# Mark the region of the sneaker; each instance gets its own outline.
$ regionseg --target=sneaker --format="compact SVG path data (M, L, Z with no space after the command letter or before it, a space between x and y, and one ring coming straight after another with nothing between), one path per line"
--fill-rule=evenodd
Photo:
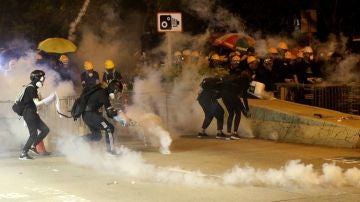
M230 138L230 139L237 140L241 139L241 138L237 133L233 133Z
M29 157L28 153L24 152L22 152L19 158L19 160L31 160L34 158L30 156Z
M221 132L222 133L217 133L216 137L217 139L221 139L230 140L230 138L228 136Z
M51 152L45 151L41 153L40 154L40 155L45 156L51 155Z
M39 155L41 154L37 151L36 147L32 147L28 150L37 155Z
M209 135L203 132L198 133L198 136L196 137L200 138L204 138L209 137Z

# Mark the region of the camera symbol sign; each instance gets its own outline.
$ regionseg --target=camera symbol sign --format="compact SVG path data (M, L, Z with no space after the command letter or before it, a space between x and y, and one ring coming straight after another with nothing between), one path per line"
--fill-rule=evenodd
M182 17L181 13L169 12L160 12L162 13L157 13L157 22L158 32L181 32L182 30Z

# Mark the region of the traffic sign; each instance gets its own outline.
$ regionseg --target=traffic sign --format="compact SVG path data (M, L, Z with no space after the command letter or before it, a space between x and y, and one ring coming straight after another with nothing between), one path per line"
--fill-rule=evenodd
M158 13L157 14L157 28L158 32L182 32L182 14L178 12L160 12Z

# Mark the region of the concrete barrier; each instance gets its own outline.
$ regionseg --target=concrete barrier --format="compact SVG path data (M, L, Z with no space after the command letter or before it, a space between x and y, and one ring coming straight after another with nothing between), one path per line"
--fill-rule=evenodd
M253 99L249 101L251 109L252 119L251 126L255 135L259 138L266 139L270 139L282 142L299 143L336 147L359 148L360 146L360 117L326 109L304 105L278 100L261 100Z

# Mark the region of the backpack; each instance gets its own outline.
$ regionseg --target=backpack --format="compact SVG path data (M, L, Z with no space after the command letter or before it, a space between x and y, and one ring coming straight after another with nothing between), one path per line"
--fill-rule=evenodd
M12 110L19 116L22 116L26 106L23 102L22 100L26 89L27 87L32 86L33 88L33 85L29 84L27 85L26 85L24 89L18 94L17 98L12 106Z
M84 89L81 94L80 97L77 98L73 104L71 110L71 115L75 121L80 117L85 110L88 100L91 94L92 94L98 90L102 89L100 85L96 85L96 86L89 88L84 88Z
M203 88L201 89L208 90L218 90L222 82L222 79L221 78L211 77L207 77L209 78L204 78L200 85Z

